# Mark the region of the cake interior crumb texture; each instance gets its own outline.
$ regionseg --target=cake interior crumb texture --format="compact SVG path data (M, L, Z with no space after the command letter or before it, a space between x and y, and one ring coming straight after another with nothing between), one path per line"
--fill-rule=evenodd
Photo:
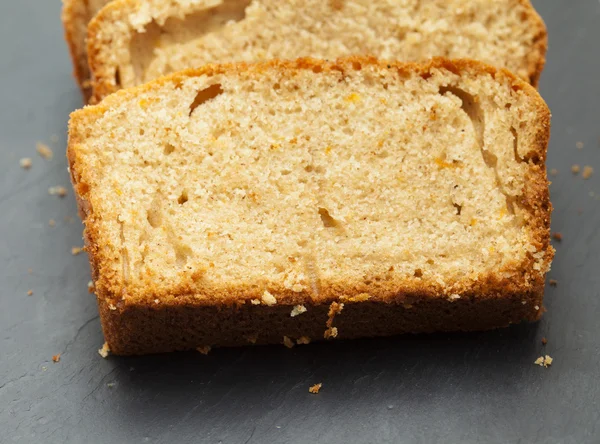
M245 65L212 65L174 75L109 97L99 105L74 112L70 124L69 156L72 176L86 226L87 245L99 302L117 307L102 314L106 334L130 307L137 306L156 311L178 306L187 308L244 306L251 310L274 310L283 305L285 322L307 322L321 312L320 333L305 332L308 337L323 338L328 306L332 301L346 302L347 308L335 318L343 319L354 306L370 303L401 304L418 311L418 301L435 300L469 311L479 302L505 298L514 302L520 313L497 313L512 322L541 316L532 306L541 305L544 279L554 253L548 242L550 207L544 161L549 133L549 110L533 88L508 73L469 61L432 61L428 65L390 64L365 58L350 58L334 63L306 60ZM291 309L298 304L309 308L302 316L290 317ZM468 324L435 327L445 329L470 329ZM262 303L264 294L272 295L277 305Z
M330 59L346 55L366 54L389 60L417 61L436 56L454 58L472 58L510 70L536 85L544 65L547 41L545 25L528 0L291 0L287 1L273 0L116 0L100 11L89 26L88 48L97 100L119 88L137 85L169 73L214 62L246 61L307 56Z

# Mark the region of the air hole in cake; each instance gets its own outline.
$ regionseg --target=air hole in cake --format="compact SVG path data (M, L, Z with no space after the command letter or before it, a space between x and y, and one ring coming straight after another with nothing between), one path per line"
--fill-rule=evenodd
M190 106L190 110L189 115L191 116L195 109L206 102L215 98L224 92L222 88L221 89L221 84L214 84L198 92L193 102Z
M154 228L158 228L162 223L162 218L161 199L160 195L156 194L153 199L151 203L150 207L147 211L147 220L150 225Z
M168 155L172 154L175 150L175 147L171 144L169 143L164 146L164 154L168 156Z
M189 199L187 190L183 190L177 201L181 205L185 204Z
M182 267L186 265L190 256L192 256L192 252L191 248L188 247L183 245L175 245L174 248L175 249L176 261L177 266L181 268Z
M318 211L322 221L323 225L327 228L338 228L340 225L339 221L338 221L331 216L327 209L323 208L319 208Z

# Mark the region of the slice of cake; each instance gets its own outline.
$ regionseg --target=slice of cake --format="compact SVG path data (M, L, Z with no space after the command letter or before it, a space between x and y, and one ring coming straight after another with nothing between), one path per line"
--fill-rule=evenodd
M305 56L327 59L360 54L375 56L384 59L411 61L425 60L435 56L476 59L509 70L536 85L544 65L547 39L545 24L527 0L240 0L115 0L101 10L89 25L88 50L96 101L121 88L134 86L172 72L216 62L245 61L251 62L273 58L294 59Z
M328 62L306 59L291 62L212 65L179 73L109 96L99 105L85 108L72 114L68 151L73 184L78 197L106 341L116 354L135 354L224 345L301 341L420 332L491 329L541 317L544 279L554 253L549 243L550 206L545 162L550 126L549 110L534 88L509 73L472 61L435 60L424 65L381 62L357 57Z

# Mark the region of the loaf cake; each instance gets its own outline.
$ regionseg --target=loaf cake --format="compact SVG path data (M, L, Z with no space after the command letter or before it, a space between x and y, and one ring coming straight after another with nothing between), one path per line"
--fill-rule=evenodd
M79 203L105 337L110 349L117 354L135 354L256 343L303 343L326 338L348 338L424 332L490 329L541 317L545 275L554 254L549 242L550 205L545 163L550 124L549 110L535 89L509 72L473 61L436 59L424 64L384 63L371 58L352 57L331 62L309 59L213 65L181 72L111 95L98 104L72 113L69 128L68 156L72 180Z
M63 0L62 19L65 31L65 36L70 52L74 68L74 76L80 86L84 99L86 102L90 99L92 91L90 79L91 77L88 65L87 56L87 46L86 41L88 24L100 9L110 2L110 0Z
M510 70L536 86L544 65L547 40L545 25L528 0L231 0L115 0L100 11L89 25L88 45L89 61L92 71L95 101L123 87L131 87L172 72L216 62L245 61L249 62L274 58L295 58L305 56L332 59L342 56L364 54L392 60L417 61L436 56L477 59Z

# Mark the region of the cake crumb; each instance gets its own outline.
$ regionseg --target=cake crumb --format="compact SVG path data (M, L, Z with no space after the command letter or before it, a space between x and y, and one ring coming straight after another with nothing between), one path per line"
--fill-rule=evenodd
M594 171L593 167L589 166L585 165L587 166L584 166L582 174L583 179L588 179L593 175Z
M51 227L55 227L56 225L56 221L54 219L50 219L48 222L48 225Z
M102 347L102 348L99 349L98 352L102 358L107 358L110 352L110 350L108 344L105 342Z
M27 295L30 296L34 295L33 294L33 289L32 291L31 289L27 291Z
M307 310L305 306L303 305L297 305L295 306L294 306L290 314L291 317L294 317L306 312Z
M554 176L558 175L558 170L554 168L550 170L550 173L553 177Z
M204 355L208 355L211 350L211 346L206 345L208 346L203 346L196 348L197 351Z
M28 170L29 169L32 167L32 159L30 158L21 158L19 162L21 168Z
M550 279L549 281L549 285L553 287L557 287L558 281L554 279Z
M576 175L580 172L580 166L576 164L573 164L571 168L571 172Z
M537 305L533 307L535 308L534 309L537 311L541 308Z
M552 234L553 239L559 242L562 241L563 236L562 235L560 232L556 232Z
M258 335L251 335L246 337L249 343L253 344L257 344L256 343L258 339Z
M336 316L343 311L344 305L343 303L332 302L329 309L328 314L328 320L326 321L326 325L327 329L324 333L324 339L336 338L338 335L338 329L335 327L333 327L333 322Z
M584 143L580 141L576 142L576 148L581 150L582 149L584 148Z
M546 345L548 341L547 340L545 337L542 337L541 341L542 345Z
M113 311L117 310L117 307L111 303L109 304L109 308L112 312Z
M160 305L160 300L159 299L155 299L154 302L154 303L158 305L159 303Z
M53 157L53 151L45 144L39 141L36 145L36 150L39 155L46 160L51 160Z
M295 344L294 343L289 337L285 336L283 336L283 345L288 348L293 348Z
M76 256L80 254L84 251L84 247L72 247L71 250L71 254L74 256Z
M325 339L336 338L338 335L338 331L337 327L330 327L325 331L324 336Z
M262 296L262 301L265 305L270 306L276 305L277 304L277 300L276 299L269 291L265 290Z
M54 195L58 196L62 198L66 196L67 194L67 189L63 186L53 186L48 189L49 194L54 196Z
M541 356L535 360L534 364L535 364L546 368L552 365L553 359L553 358L548 355L544 355L546 356Z
M303 337L298 338L296 342L297 342L298 345L306 345L310 343L311 341L311 339L310 338L306 336L301 336Z
M460 299L461 297L460 295L456 294L453 294L449 295L448 299L450 302L454 302L456 300Z
M90 294L95 292L95 286L92 280L87 283L88 294L89 292Z
M317 383L310 387L309 388L309 392L312 394L318 394L322 386L322 383Z
M52 361L55 363L61 362L60 361L61 354L57 354L52 356Z
M252 305L260 305L261 301L260 303L260 300L256 299L253 299L250 301Z

